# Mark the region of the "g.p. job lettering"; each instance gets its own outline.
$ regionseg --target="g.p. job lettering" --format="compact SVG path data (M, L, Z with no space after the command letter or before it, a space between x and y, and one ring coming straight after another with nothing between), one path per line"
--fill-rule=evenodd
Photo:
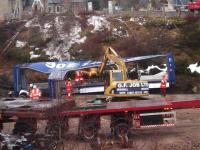
M143 88L144 87L148 87L148 83L146 82L137 82L133 83L117 83L117 88L126 88L139 87Z
M149 90L149 87L148 82L134 82L130 83L117 83L117 87L115 91L115 93L120 94L148 94Z

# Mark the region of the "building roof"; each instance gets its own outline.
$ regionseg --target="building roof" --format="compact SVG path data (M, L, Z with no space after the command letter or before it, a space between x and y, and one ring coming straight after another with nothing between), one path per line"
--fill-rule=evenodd
M71 0L71 2L76 3L82 3L87 1L85 0Z
M48 0L48 3L51 4L56 4L63 3L65 1L63 0ZM74 3L85 3L87 1L85 0L69 0L69 2Z
M58 4L63 2L63 0L48 0L48 3L51 4Z

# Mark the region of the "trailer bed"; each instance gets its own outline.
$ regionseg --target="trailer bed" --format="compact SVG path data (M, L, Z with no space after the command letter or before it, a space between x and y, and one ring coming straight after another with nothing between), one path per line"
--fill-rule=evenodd
M20 117L31 118L31 117L40 119L45 118L45 115L49 112L58 108L60 111L64 109L68 109L74 107L75 103L73 101L67 102L66 100L62 99L58 101L59 100L51 99L32 100L28 98L1 98L0 101L0 108L1 116L6 117L14 117L12 116Z
M16 98L0 98L0 109L2 116L7 117L17 116L18 117L32 117L40 119L45 118L46 113L50 111L58 108L59 112L59 115L63 116L74 117L78 117L82 115L93 114L98 114L102 115L107 114L121 112L126 112L133 111L131 112L144 111L152 111L172 109L196 108L200 108L200 94L177 94L175 95L167 95L166 97L162 97L159 95L152 95L145 97L141 97L129 99L125 101L103 102L99 104L91 103L87 103L86 100L96 99L96 97L100 98L100 96L89 96L85 97L81 96L74 96L75 101L71 100L72 101L67 101L63 99L58 101L59 100L51 100L45 99L38 101L28 99Z
M114 102L109 102L105 104L104 103L100 104L95 104L92 106L87 106L87 103L85 106L81 106L77 107L77 105L73 108L70 110L65 110L60 113L64 116L77 116L89 114L105 114L118 112L139 111L164 110L173 109L194 108L199 108L200 106L200 94L178 94L174 95L169 95L165 97L161 97L160 95L151 95L147 97L140 97L132 99L130 99L126 101ZM78 101L83 101L80 97Z

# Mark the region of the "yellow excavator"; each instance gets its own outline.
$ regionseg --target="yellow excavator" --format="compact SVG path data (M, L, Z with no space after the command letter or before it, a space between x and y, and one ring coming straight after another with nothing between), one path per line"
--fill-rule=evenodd
M90 75L104 76L104 93L106 96L119 97L127 97L144 96L149 95L149 86L147 81L142 81L137 79L133 80L129 80L128 78L126 65L123 59L117 54L115 50L110 47L108 47L104 55L104 57L102 63L99 68L93 68L87 73ZM107 66L109 66L109 69L107 69ZM85 73L87 72L85 71L84 71Z

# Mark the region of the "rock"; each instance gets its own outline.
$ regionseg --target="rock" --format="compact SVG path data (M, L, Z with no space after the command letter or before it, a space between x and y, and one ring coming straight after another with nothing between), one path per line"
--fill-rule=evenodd
M196 93L198 92L198 87L196 86L195 85L192 89L193 92Z

